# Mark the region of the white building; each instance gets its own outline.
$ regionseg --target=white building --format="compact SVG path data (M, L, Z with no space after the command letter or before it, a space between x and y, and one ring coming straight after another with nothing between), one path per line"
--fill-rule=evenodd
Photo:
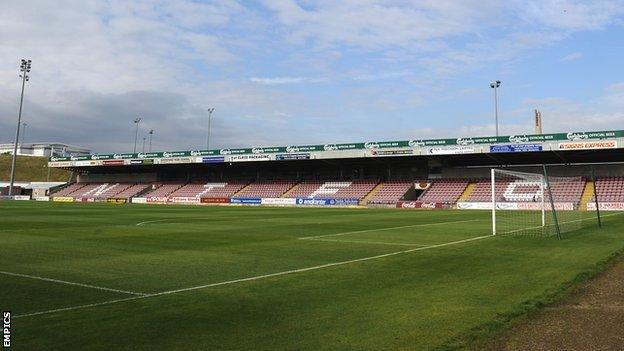
M53 154L57 156L66 156L87 155L91 154L91 150L83 147L59 143L43 142L45 143L22 143L18 144L17 155L28 156L50 157ZM13 154L14 143L7 143L5 144L0 144L0 154Z

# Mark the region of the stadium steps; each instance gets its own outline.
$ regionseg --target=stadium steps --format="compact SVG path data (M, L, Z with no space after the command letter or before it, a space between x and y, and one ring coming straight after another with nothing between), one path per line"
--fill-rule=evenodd
M141 197L146 194L153 190L151 184L146 184L145 188L133 196L132 197L132 198L137 197Z
M588 209L587 208L586 204L593 198L594 194L594 182L592 181L587 181L580 201L579 207L581 211L585 211Z
M383 186L384 182L380 182L360 201L360 205L365 205L380 191Z
M286 198L290 197L289 195L294 192L300 187L302 183L296 183L296 184L283 194L279 197Z
M253 182L251 183L250 183L241 188L240 190L230 196L230 198L234 197L239 194L241 193L248 188L254 184Z
M457 202L464 202L469 198L476 186L477 185L476 182L470 182L459 198Z

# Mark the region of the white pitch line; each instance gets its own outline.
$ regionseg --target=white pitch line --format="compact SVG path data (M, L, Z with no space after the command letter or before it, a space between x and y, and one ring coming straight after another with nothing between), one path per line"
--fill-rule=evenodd
M532 227L529 227L500 233L500 235L504 235L534 229L544 228L544 226L536 226ZM584 218L573 220L568 221L560 222L560 224L579 222L596 219L599 217L595 216L597 217L592 217ZM624 214L624 212L618 212L616 213L608 214L599 216L602 218L618 215ZM548 226L553 226L556 224L552 223L547 225Z
M202 289L239 283L243 282L254 281L268 278L311 271L355 263L379 259L419 251L455 245L468 242L495 237L492 235L488 235L428 246L420 247L373 256L326 264L298 269L291 270L256 276L232 280L209 284L192 287L173 290L121 299L106 301L98 303L89 304L37 312L21 315L14 316L14 318L18 318L67 311L112 304L120 302L142 299Z
M22 274L4 271L0 271L0 275L1 274L12 276L32 279L45 281L62 284L78 286L88 288L106 291L113 292L128 294L139 296L144 296L148 294L128 291L116 289L97 286L87 284L72 282L56 279L36 276L32 275Z
M356 231L343 232L339 233L304 237L298 238L300 240L309 240L313 239L326 237L331 236L339 236L353 234L371 232L392 230L397 229L417 227L433 226L450 224L457 223L464 223L468 222L481 221L478 219L473 219L469 220L453 221L443 222L429 223L409 225L393 227L389 227L373 229L369 229Z
M331 239L315 238L307 239L308 240L317 241L328 242L349 243L368 244L383 245L406 246L419 246L424 247L422 246L427 246L429 245L421 244L398 243L381 242L373 241L369 241L347 240L337 240Z
M13 318L18 318L34 316L59 312L75 310L105 305L112 304L120 302L134 300L146 297L149 295L144 296L138 296L121 299L105 301L103 302L75 306L68 307L36 312L13 316Z
M153 220L148 221L140 222L135 225L137 226L141 226L145 224L160 222L169 220L178 219L176 218L169 218L165 219Z

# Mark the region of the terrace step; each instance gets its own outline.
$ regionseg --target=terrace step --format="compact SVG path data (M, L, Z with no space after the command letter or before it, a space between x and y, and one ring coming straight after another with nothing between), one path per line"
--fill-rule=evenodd
M283 194L282 195L281 197L284 198L288 198L290 194L296 191L301 185L301 183L296 183L296 184Z
M241 193L245 190L253 185L255 183L250 183L248 184L243 187L238 191L235 193L230 196L233 197Z
M594 195L594 182L592 181L587 181L585 185L582 197L579 205L579 209L586 212L587 208L586 204L591 200Z
M379 182L362 200L360 203L360 205L365 205L380 191L383 186L384 183L383 182Z
M476 186L476 182L470 182L467 186L463 193L460 196L458 200L458 202L463 202L467 200L469 198L473 191Z

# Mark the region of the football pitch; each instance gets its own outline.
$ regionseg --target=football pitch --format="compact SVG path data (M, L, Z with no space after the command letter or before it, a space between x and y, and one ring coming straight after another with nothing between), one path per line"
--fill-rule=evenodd
M492 236L489 211L420 211L381 209L357 209L163 206L13 202L0 202L0 309L12 312L12 345L15 350L151 350L168 349L201 350L407 350L464 348L495 331L509 318L548 301L624 247L624 215L610 214L604 218L604 229L598 230L594 219L586 218L583 229L570 234L563 240L517 236Z

